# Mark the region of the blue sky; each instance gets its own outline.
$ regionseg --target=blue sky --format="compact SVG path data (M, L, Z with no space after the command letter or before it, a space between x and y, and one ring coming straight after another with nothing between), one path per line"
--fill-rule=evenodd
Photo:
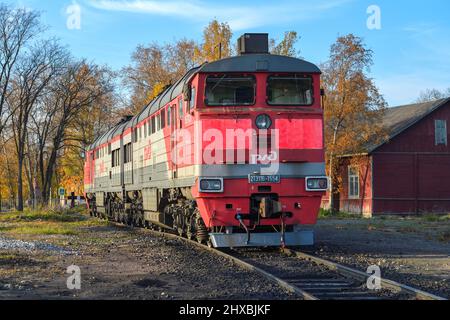
M384 0L280 0L276 1L234 0L221 1L195 0L31 0L5 1L10 4L24 6L42 11L44 23L50 27L48 33L61 39L71 50L76 57L84 57L101 64L107 64L117 70L129 63L131 54L137 45L156 41L161 43L170 42L184 37L200 41L204 26L213 18L229 22L234 32L234 39L244 32L268 32L274 39L280 39L284 31L295 30L303 37L298 46L304 58L317 64L327 60L330 46L338 36L353 33L362 37L375 54L371 75L391 106L413 102L422 90L429 88L445 89L450 86L450 21L448 17L450 2L446 0L411 1L401 0L392 1ZM381 30L369 30L367 26L367 8L375 4L381 9ZM71 29L67 27L67 8L75 3L81 7L81 29Z

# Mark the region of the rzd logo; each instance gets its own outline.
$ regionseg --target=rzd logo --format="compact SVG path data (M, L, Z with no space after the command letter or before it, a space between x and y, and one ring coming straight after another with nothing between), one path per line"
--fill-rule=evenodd
M278 153L276 152L271 152L270 154L260 155L262 154L256 155L252 155L251 160L252 160L252 164L263 163L261 164L266 164L274 162L278 160Z

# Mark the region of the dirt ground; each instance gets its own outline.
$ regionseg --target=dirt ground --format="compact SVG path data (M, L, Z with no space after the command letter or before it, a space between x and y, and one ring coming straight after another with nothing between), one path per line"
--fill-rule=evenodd
M229 261L180 241L153 236L144 230L120 228L98 220L89 218L79 212L49 213L0 214L0 299L145 299L156 300L179 299L243 299L259 300L298 299L259 275L240 268ZM328 218L320 221L316 229L317 246L304 250L365 271L369 265L376 264L381 267L382 276L446 297L450 298L450 266L449 219L432 221L421 219L376 219L372 220ZM81 268L81 290L68 290L67 285L67 268L73 264Z
M320 221L316 228L316 247L310 251L319 256L365 271L371 264L380 266L382 276L450 299L450 221L447 217L435 218L425 217L423 218L375 218L371 220L359 219L325 219Z
M171 240L151 236L143 230L133 230L111 226L90 227L78 236L55 236L51 239L35 238L34 241L48 241L71 252L65 252L42 249L29 251L19 250L0 250L0 289L0 299L107 299L158 300L176 299L191 300L236 300L247 299L251 300L268 299L272 300L297 298L259 275L240 268L228 260L194 247L178 240ZM67 266L78 265L81 271L81 290L72 291L67 289L67 278L71 275L66 273Z

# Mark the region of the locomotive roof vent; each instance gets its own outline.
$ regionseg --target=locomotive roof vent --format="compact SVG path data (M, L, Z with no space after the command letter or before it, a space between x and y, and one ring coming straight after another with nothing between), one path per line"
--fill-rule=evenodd
M269 41L267 33L247 33L243 35L238 39L238 55L251 54L269 54Z

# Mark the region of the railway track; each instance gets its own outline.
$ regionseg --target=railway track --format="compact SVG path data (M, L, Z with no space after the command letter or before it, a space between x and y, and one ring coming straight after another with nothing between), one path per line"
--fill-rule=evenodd
M300 251L288 249L240 249L218 250L172 233L149 229L145 229L149 234L170 239L177 239L230 260L241 267L259 274L288 291L306 300L446 300L446 299L424 291L386 279L381 279L382 290L369 290L366 285L369 275L364 272L341 265L334 262L304 253Z

